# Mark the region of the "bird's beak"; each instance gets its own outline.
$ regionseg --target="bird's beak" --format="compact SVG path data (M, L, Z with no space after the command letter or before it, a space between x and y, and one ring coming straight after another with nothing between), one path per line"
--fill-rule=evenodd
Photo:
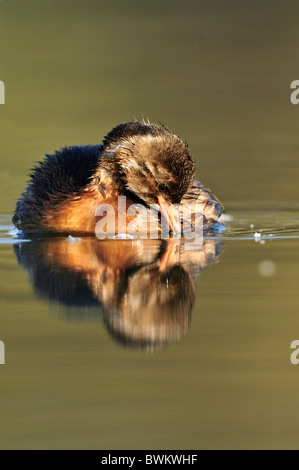
M175 208L169 203L166 200L162 195L159 195L158 198L159 205L160 207L161 213L166 220L168 224L170 231L171 229L174 233L178 233L180 230L180 224L176 217Z

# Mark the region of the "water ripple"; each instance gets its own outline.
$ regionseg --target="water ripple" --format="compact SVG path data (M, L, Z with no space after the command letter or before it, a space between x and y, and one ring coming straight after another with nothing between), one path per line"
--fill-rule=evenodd
M204 235L204 238L219 238L223 240L255 240L256 242L263 243L267 240L280 239L290 239L299 238L299 214L295 211L232 211L231 213L223 215L221 219L224 229L221 233ZM17 242L30 241L17 230L13 226L11 222L11 215L0 214L0 244L12 244Z

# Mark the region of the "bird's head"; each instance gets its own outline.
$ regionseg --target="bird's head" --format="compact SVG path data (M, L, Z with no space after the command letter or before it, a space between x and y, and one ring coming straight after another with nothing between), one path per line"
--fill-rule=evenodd
M181 138L171 133L166 127L148 123L137 123L122 124L110 132L104 140L104 148L101 160L101 166L112 175L115 183L122 193L129 192L142 200L146 205L159 204L163 214L172 226L171 204L179 204L194 179L194 165L187 144L183 142Z
M194 177L194 165L191 159L189 151L187 147L178 137L173 135L151 136L148 135L132 137L123 141L118 145L107 152L115 162L119 177L125 189L136 195L148 205L158 203L159 197L163 197L169 204L178 204L188 189Z

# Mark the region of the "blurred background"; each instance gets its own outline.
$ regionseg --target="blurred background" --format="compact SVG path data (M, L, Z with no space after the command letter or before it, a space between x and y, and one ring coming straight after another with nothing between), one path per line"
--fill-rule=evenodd
M235 0L125 0L1 0L0 5L0 78L5 84L5 105L0 106L0 224L0 338L6 346L6 364L0 367L0 449L55 449L132 449L297 448L299 368L290 363L290 343L298 338L299 312L298 287L299 266L298 233L299 107L290 103L290 83L299 78L298 52L299 38L299 1ZM50 276L45 281L22 244L12 246L13 239L8 232L15 203L26 184L30 168L47 153L66 145L99 143L107 132L118 123L142 117L164 123L188 142L197 167L197 177L219 197L228 212L234 214L231 237L221 239L219 254L202 265L192 256L198 269L208 268L191 283L190 293L196 297L188 329L168 347L152 350L124 347L112 337L108 320L97 310L95 318L66 316L63 307L38 295L37 284L57 289ZM254 239L253 232L266 228L270 239ZM160 291L147 281L139 284L147 293ZM46 259L55 272L54 250ZM79 272L78 256L71 259ZM80 292L76 284L70 298ZM74 253L66 241L67 252ZM17 258L18 249L25 253Z
M297 1L217 0L128 1L104 0L9 0L0 2L0 78L6 85L6 104L0 108L1 144L1 178L0 213L12 213L15 203L26 182L28 171L44 154L66 145L101 142L105 133L118 123L142 117L163 122L188 142L197 165L197 177L216 193L227 209L298 208L298 174L299 166L298 107L290 103L290 83L299 77L297 56L299 35L297 21L299 6Z

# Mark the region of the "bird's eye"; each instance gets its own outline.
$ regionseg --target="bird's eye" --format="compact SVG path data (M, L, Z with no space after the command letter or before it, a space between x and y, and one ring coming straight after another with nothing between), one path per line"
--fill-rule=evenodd
M163 193L168 193L169 191L169 189L167 185L165 184L160 184L159 187L159 191Z

